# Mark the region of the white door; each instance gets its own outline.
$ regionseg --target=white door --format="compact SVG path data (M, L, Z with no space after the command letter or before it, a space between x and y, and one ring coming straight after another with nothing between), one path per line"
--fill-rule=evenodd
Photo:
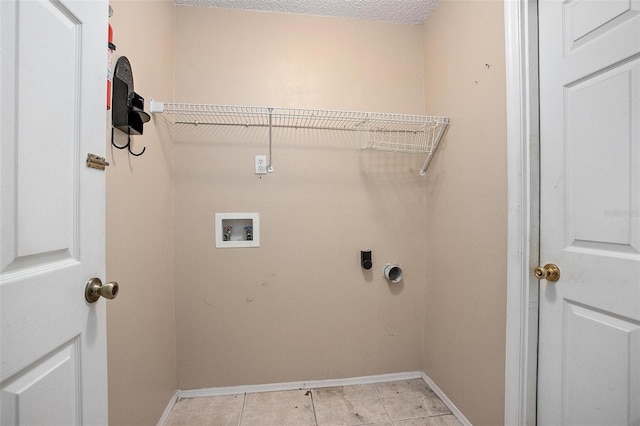
M66 425L107 424L105 302L86 303L84 293L85 285L92 276L104 278L104 200L104 171L86 168L87 153L103 154L105 149L106 50L108 4L105 0L83 1L55 0L0 0L0 104L1 160L0 344L1 425Z
M538 425L640 425L640 0L575 0L559 1L541 0L539 4L541 155L541 234L540 263L556 263L561 272L558 282L541 281L540 301L538 396Z

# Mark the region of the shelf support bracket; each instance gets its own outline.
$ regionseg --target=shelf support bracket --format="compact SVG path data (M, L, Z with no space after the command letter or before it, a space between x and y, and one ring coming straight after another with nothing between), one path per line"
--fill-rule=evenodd
M420 172L420 176L426 176L426 171L439 144L445 133L448 128L448 122L443 124L440 128L437 136L435 139L433 147L429 152L426 159Z
M269 163L267 167L267 172L269 173L273 173L272 151L272 122L273 108L269 106L268 110L269 118L268 118L269 148Z

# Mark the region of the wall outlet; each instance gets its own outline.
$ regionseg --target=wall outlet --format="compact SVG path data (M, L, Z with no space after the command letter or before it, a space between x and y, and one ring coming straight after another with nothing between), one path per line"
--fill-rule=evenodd
M255 174L258 175L263 175L267 174L267 160L266 155L255 155Z

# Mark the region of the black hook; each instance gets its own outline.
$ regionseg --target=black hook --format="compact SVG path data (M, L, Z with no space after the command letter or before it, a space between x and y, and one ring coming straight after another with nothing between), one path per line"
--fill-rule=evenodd
M117 145L114 140L114 132L115 128L112 127L111 144L118 149L124 149L128 147L129 145L129 141L126 145L122 146Z
M131 141L130 126L128 129L128 145L127 143L129 153L132 155L137 157L142 155L145 152L146 148L147 147L143 147L142 151L139 153L137 153L137 154L131 151Z
M130 129L128 129L127 135L128 137L127 144L123 146L120 146L115 143L114 138L114 132L115 128L113 127L112 126L111 144L118 149L123 149L127 148L130 154L137 157L142 155L146 151L146 147L143 147L142 151L138 153L134 153L131 149L131 138Z
M129 144L129 153L132 155L137 157L143 155L146 149L146 147L143 147L142 151L139 153L135 153L131 151L131 147Z

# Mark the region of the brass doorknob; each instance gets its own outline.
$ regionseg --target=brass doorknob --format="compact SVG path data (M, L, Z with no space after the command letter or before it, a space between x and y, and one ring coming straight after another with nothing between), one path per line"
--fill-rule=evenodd
M85 290L85 296L86 300L90 303L94 303L98 301L101 296L107 299L113 299L118 295L119 286L117 282L110 282L103 284L99 278L95 277L90 279L87 283Z
M554 263L550 263L543 266L539 266L535 268L534 273L537 279L541 280L544 279L551 282L555 282L559 280L560 275L560 271L557 265L553 264Z

